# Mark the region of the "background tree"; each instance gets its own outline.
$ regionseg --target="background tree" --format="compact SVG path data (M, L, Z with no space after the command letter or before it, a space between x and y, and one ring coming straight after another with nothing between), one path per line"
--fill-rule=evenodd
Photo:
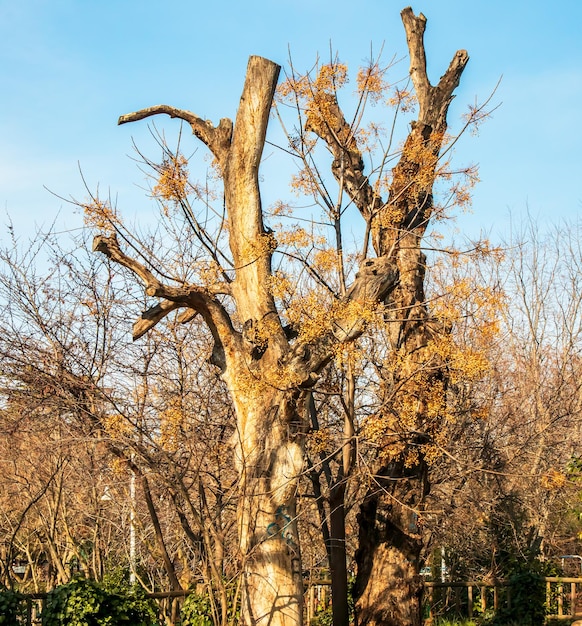
M502 297L492 321L497 330L484 342L466 332L457 339L479 349L489 365L477 381L465 376L454 392L454 401L459 405L459 417L445 446L446 454L434 468L430 507L433 511L428 525L436 545L446 546L451 577L506 577L543 559L546 568L559 566L561 555L579 553L578 492L576 462L580 441L580 401L578 368L580 343L579 227L572 224L545 230L532 220L519 224L502 247L503 253L478 259L453 280L450 275L444 280L448 285L470 277L470 283L491 284ZM465 301L465 313L484 315L486 309L467 310ZM478 297L483 302L493 303L495 299Z
M153 333L141 344L128 344L110 305L122 299L129 308L135 303L125 285L101 261L83 254L85 248L64 252L51 237L42 237L22 254L17 243L2 252L3 268L0 278L4 331L0 344L4 404L0 437L3 453L1 460L7 488L3 498L3 569L7 582L18 582L21 589L31 577L36 591L66 581L78 570L98 580L110 569L129 563L143 586L151 590L182 587L203 579L215 593L217 620L228 611L224 578L237 572L224 547L234 525L233 474L224 453L232 430L223 390L205 362L208 345L187 339L196 325L168 328L164 336ZM29 565L24 579L15 577L11 566L14 559ZM35 259L52 268L42 275L35 267Z

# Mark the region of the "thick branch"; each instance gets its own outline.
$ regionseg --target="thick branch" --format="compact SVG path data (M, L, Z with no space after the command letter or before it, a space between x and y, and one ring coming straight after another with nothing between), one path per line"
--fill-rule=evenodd
M426 24L426 17L421 13L417 16L415 16L411 7L407 7L401 11L401 18L405 28L410 57L410 75L416 91L426 92L431 86L427 75L425 50L423 41Z
M364 331L366 327L366 321L346 307L346 315L333 320L332 329L314 341L296 344L289 361L293 363L293 370L302 380L302 386L308 386L314 384L318 374L332 358L337 343L348 343L357 339ZM346 303L355 302L367 307L383 302L397 286L399 281L399 276L392 259L388 257L367 259L362 265L346 296Z
M93 250L103 253L108 258L131 271L143 281L147 295L162 298L161 302L144 312L134 325L133 332L134 339L139 338L172 311L178 308L186 308L190 310L180 316L179 321L183 323L192 319L195 313L200 313L210 330L215 341L215 361L222 367L226 367L224 347L239 341L238 333L234 330L230 317L224 308L208 290L192 285L181 287L173 287L164 284L155 277L153 273L141 263L125 254L120 248L115 234L109 237L99 235L94 238Z
M103 235L96 235L93 241L93 251L100 252L113 261L130 270L141 279L145 286L145 291L148 296L154 296L166 298L173 301L186 303L187 299L192 295L192 288L178 288L165 285L155 277L155 275L140 262L126 255L121 249L115 235L107 237Z
M279 75L280 67L272 61L256 56L250 56L245 82L236 118L227 166L223 171L225 196L229 222L229 242L236 268L236 277L232 285L232 290L237 306L237 312L242 322L278 317L272 294L269 289L269 278L271 274L271 259L276 243L271 233L266 231L264 225L258 175L274 93ZM287 341L280 323L272 335L270 346L284 352L287 348Z
M118 122L119 125L141 120L151 116L162 114L166 114L173 118L178 118L187 122L191 127L194 134L208 147L219 162L223 165L229 150L232 133L232 121L227 118L221 119L218 126L214 127L210 121L204 120L193 113L189 111L183 110L167 105L162 104L150 107L134 112L120 116Z
M144 311L138 320L134 323L132 336L134 341L140 338L145 334L172 311L185 306L182 302L174 302L167 300L162 300L154 306ZM177 317L177 323L184 324L189 322L199 313L195 309L188 308Z
M176 301L163 300L154 306L144 311L138 320L134 323L132 336L134 341L138 339L144 335L160 321L172 311L184 306L184 304Z
M359 210L366 221L383 202L373 188L364 172L364 161L351 127L347 122L334 94L317 94L326 112L324 122L313 127L307 126L306 130L311 130L324 140L334 157L331 168L335 179L343 185L350 198Z

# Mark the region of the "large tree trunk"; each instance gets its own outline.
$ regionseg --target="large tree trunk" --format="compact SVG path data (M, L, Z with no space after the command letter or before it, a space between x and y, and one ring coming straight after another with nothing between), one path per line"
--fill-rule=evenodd
M265 393L246 405L253 408L246 412L239 408L238 423L235 444L235 460L239 474L239 499L238 520L243 579L242 590L242 618L244 624L279 624L287 626L302 624L303 598L302 572L295 509L297 482L303 466L303 439L300 415L294 410L294 403L285 398L274 398Z
M355 589L357 600L357 623L390 626L420 626L422 606L422 585L419 573L419 561L423 545L416 512L421 505L428 488L424 463L407 471L400 462L383 468L376 477L361 507L358 518L359 528L359 547L356 556L358 567Z
M441 331L431 320L424 298L424 276L426 260L421 250L421 242L433 212L433 188L440 151L445 137L447 111L469 56L464 50L458 51L436 86L431 85L427 75L424 42L426 19L422 14L415 16L410 7L401 13L406 32L410 58L410 73L418 101L418 119L413 123L399 160L392 173L389 197L382 200L364 172L364 158L333 94L317 94L325 104L325 117L331 121L313 129L327 144L334 156L332 171L368 223L375 252L379 258L389 259L400 278L399 286L390 294L386 316L390 344L389 349L398 353L400 363L393 373L390 411L396 422L395 434L399 439L400 451L382 451L372 476L370 489L361 510L360 546L357 559L358 573L356 588L356 620L363 625L389 624L403 626L420 623L419 562L421 539L414 519L421 510L428 487L425 463L419 439L428 440L426 433L436 425L430 423L428 405L434 401L434 389L446 390L445 368L430 352L430 341Z

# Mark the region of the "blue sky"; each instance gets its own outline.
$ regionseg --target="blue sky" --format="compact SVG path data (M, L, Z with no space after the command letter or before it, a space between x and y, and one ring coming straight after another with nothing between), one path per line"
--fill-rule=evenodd
M60 196L81 198L85 196L78 163L90 187L111 190L121 209L139 210L143 177L131 160L133 138L139 146L148 140L146 123L116 126L118 115L161 102L184 108L217 122L220 117L234 117L249 54L259 54L285 65L290 48L296 68L309 68L318 53L325 57L331 42L342 60L354 67L369 57L371 44L376 51L384 44L385 58L406 56L405 36L398 12L407 4L393 0L298 0L198 1L108 0L0 0L0 211L11 216L20 234L32 232L34 224L50 224L58 214L59 227L72 228L81 223L72 206L46 191L46 186ZM510 1L422 0L411 6L428 17L426 44L431 80L436 83L456 49L466 48L471 56L449 118L454 129L467 104L488 96L500 77L504 76L494 100L501 105L477 137L467 136L457 150L456 163L479 163L482 181L475 191L473 214L459 218L458 229L474 237L483 229L495 237L507 229L510 212L516 220L528 209L542 224L576 219L582 208L582 171L580 114L582 98L582 2L571 0L556 5L547 1ZM396 73L406 73L406 59Z

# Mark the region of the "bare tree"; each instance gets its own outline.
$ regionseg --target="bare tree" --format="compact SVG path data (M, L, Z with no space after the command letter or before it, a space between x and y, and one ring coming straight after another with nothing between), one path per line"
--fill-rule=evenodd
M116 279L104 261L86 253L86 246L63 251L50 236L40 237L22 250L17 244L1 252L0 295L4 324L0 347L2 406L0 436L2 468L7 489L1 504L3 520L2 553L4 575L10 580L12 559L28 562L27 579L15 579L22 587L31 578L36 589L65 582L76 569L99 580L108 569L130 564L144 587L178 589L202 578L216 594L216 616L225 623L228 606L224 577L237 574L226 545L234 523L233 471L224 454L233 430L223 388L204 360L210 347L203 341L191 340L197 325L166 327L164 335L151 332L146 343L130 344L111 305L122 300L128 308L136 304L123 281Z
M323 65L314 81L289 80L287 94L307 101L307 122L289 142L289 150L308 166L300 171L300 184L317 192L328 209L336 235L339 280L337 290L328 285L308 259L299 260L320 288L311 299L327 292L327 305L307 311L303 318L292 315L274 294L273 260L279 234L266 227L258 173L280 66L263 58L251 56L236 120L222 119L216 126L193 113L162 104L121 116L119 123L135 122L161 113L183 120L210 151L223 186L224 210L209 208L207 191L188 181L186 158L164 146L163 163L154 166L158 179L154 190L167 212L177 209L199 252L191 251L192 239L178 249L204 265L204 272L156 252L122 225L112 206L96 198L84 204L87 215L108 232L96 235L93 248L140 279L152 304L134 324L134 339L141 337L174 310L183 309L177 320L186 322L199 315L214 340L212 358L229 392L236 419L234 457L238 475L238 530L242 580L242 619L245 624L300 624L302 619L302 575L296 517L296 481L303 470L304 436L309 426L308 401L322 371L342 347L360 338L370 320L380 313L388 324L389 349L405 356L392 384L404 390L392 410L397 415L416 397L416 408L404 430L418 433L402 438L400 452L378 466L360 517L362 531L358 571L359 619L362 623L419 624L420 614L419 556L422 537L415 522L427 489L426 468L422 453L429 403L427 388L445 389L443 368L428 347L438 329L427 312L423 286L425 259L420 244L434 210L433 188L445 135L447 110L468 58L464 50L457 53L436 87L428 81L423 40L426 19L405 8L402 14L411 60L410 73L420 111L388 177L389 156L385 151L376 185L365 171L363 154L356 132L362 116L358 115L348 124L336 98L342 67L337 64ZM340 219L346 204L358 209L367 230L355 273L345 270ZM308 134L325 145L333 157L331 171L339 189L339 201L330 203L325 180L313 163L313 141ZM379 74L373 62L361 82L362 103L378 90ZM375 253L369 254L368 237Z

